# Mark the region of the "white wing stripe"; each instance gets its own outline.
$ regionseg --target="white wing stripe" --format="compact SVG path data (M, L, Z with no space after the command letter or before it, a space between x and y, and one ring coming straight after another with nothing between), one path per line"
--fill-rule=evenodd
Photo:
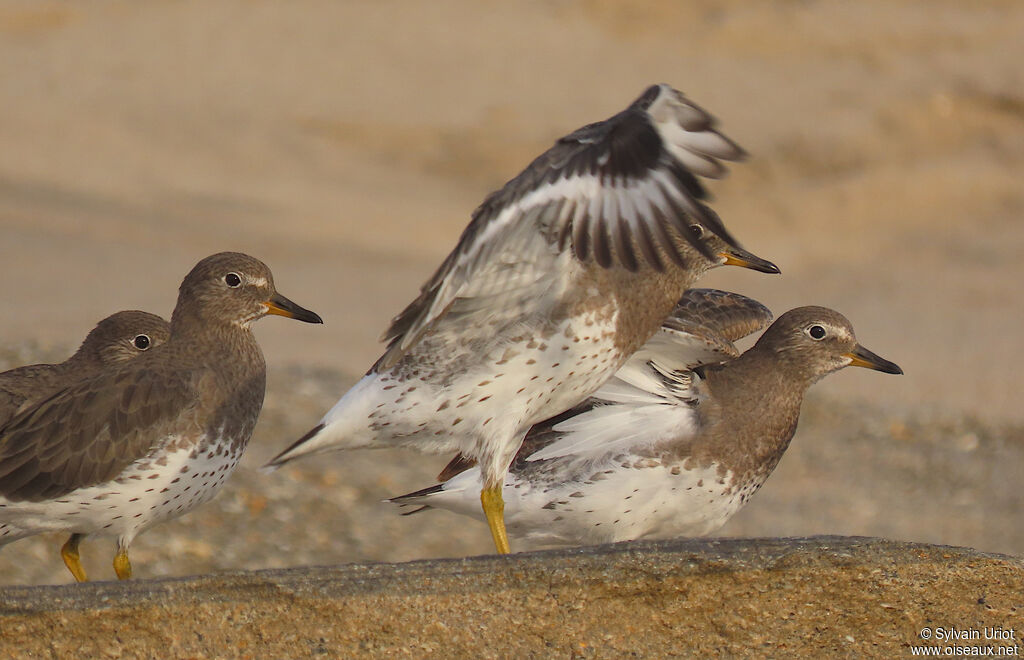
M624 191L617 187L611 189L608 193L616 195L621 220L629 224L631 227L636 228L640 223L637 208L640 199L635 199Z

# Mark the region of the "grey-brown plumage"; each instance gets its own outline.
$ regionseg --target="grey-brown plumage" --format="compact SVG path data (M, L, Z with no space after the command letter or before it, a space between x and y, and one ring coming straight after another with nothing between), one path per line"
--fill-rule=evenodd
M901 368L859 346L847 318L824 307L801 307L780 316L748 351L737 357L726 357L736 348L714 351L711 360L694 356L709 345L725 345L765 320L755 306L741 307L706 310L699 319L687 318L684 304L661 334L666 341L643 356L638 353L582 406L532 427L503 483L509 533L533 545L569 545L708 534L724 524L769 477L795 434L804 393L817 380L846 366L862 366L897 375ZM479 516L472 492L479 476L472 467L441 484L392 500L400 504L449 509L466 515ZM700 332L703 326L720 338L693 342L687 328ZM696 310L718 297L712 294L691 306ZM690 369L674 369L667 364L691 363Z
M77 540L81 535L98 532L118 535L118 554L114 565L119 577L131 575L126 551L137 532L157 522L180 515L211 498L233 470L246 447L262 405L265 385L265 362L249 324L269 313L320 324L320 317L277 294L268 266L251 256L230 252L217 254L200 261L184 279L171 320L169 340L133 360L106 369L17 414L0 433L0 544L39 532L61 530L74 533L72 552L65 546L65 560L77 579Z
M57 391L99 372L102 368L127 361L152 348L165 342L169 336L169 323L157 315L135 310L116 312L101 321L86 337L77 351L65 361L57 364L38 364L22 366L0 373L0 428L23 406L28 406Z

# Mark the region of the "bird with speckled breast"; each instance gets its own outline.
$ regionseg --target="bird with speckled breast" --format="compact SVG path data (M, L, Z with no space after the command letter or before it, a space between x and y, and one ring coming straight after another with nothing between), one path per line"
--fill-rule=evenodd
M110 366L16 414L0 432L0 545L41 532L66 531L73 535L60 551L67 567L78 582L87 579L79 558L79 543L86 534L100 533L118 537L114 568L119 580L132 576L128 550L137 533L155 524L181 515L212 498L233 471L249 441L263 402L266 367L250 324L269 313L312 323L321 323L321 318L277 293L269 267L260 261L242 253L224 252L202 259L182 281L166 342L125 363Z
M726 262L776 274L778 267L743 250L704 201L708 197L697 177L719 178L727 171L722 161L740 160L745 152L716 130L713 118L678 91L664 84L650 87L624 111L565 136L477 208L454 250L385 332L386 351L365 376L305 435L267 464L271 469L299 457L331 450L401 446L428 452L459 452L481 464L480 502L499 553L510 552L502 516L502 483L507 468L530 427L579 403L605 382L654 333L687 288L708 269Z
M65 361L57 364L38 364L22 366L0 373L0 428L23 406L30 406L44 397L98 372L106 366L125 362L166 341L169 335L169 323L159 316L136 310L129 310L115 313L100 321L86 337L76 352Z
M732 342L766 325L772 318L766 307L740 295L692 290L660 332L584 404L531 428L504 481L508 532L532 547L594 544L638 539L704 536L719 528L746 503L772 473L795 434L805 391L821 378L849 365L901 375L901 368L858 345L850 322L839 313L821 306L792 309L773 323L752 347L740 355ZM479 517L473 494L480 469L459 458L446 470L446 482L390 500L398 504L443 509ZM707 312L693 314L697 296L719 307L714 317Z

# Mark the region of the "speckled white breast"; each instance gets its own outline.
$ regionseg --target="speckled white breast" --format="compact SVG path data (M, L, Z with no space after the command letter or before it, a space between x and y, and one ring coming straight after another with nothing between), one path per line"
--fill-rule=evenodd
M74 491L57 499L41 502L10 502L0 497L0 545L32 534L51 531L117 535L127 544L143 529L160 521L179 516L212 498L237 466L241 453L232 453L229 442L209 444L201 451L195 444L166 454L137 461L114 480Z
M646 538L651 539L704 536L718 529L741 508L760 485L761 481L736 485L731 471L720 475L717 465L687 470L680 466L665 466L646 459L630 458L596 470L585 480L562 482L524 481L511 474L507 475L503 492L505 503L505 522L510 536L533 547L598 544ZM445 485L445 490L422 499L421 503L482 519L479 503L479 471L474 469L457 476Z
M465 371L442 370L452 374L444 380L430 378L431 365L424 364L420 375L388 372L368 374L325 415L323 422L330 426L322 437L310 442L330 445L340 440L346 448L398 445L433 452L461 451L487 462L486 454L499 449L489 444L499 439L510 446L500 448L506 465L517 447L510 444L531 425L566 410L587 397L613 374L622 360L614 346L615 316L603 317L596 315L569 319L542 338L527 335L511 337L482 356L447 355L444 361L452 363L467 362ZM463 352L472 350L470 346L445 349Z

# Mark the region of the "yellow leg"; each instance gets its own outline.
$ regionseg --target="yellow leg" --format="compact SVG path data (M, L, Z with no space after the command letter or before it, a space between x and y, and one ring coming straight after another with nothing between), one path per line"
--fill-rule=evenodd
M504 504L502 496L502 484L496 486L485 488L481 491L481 502L498 554L510 554L510 547L503 518Z
M119 580L123 580L131 578L132 572L131 565L125 548L119 546L118 551L114 559L113 564L115 572Z
M87 577L85 571L80 562L79 547L79 543L84 536L83 534L73 533L61 549L61 556L66 566L75 578L77 582L87 582Z

